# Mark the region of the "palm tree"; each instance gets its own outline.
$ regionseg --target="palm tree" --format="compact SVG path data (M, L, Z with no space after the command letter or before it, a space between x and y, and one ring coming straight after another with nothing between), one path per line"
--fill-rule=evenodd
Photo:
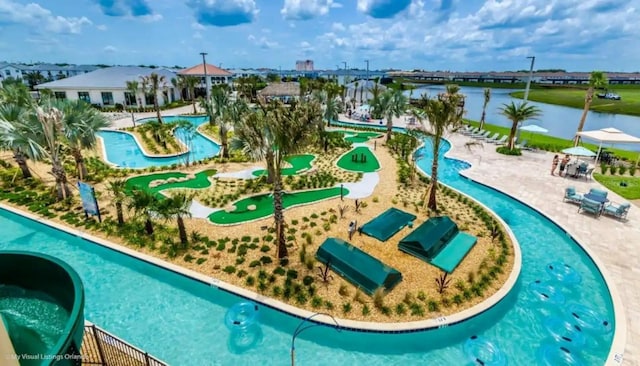
M37 119L38 133L37 131L38 143L46 153L51 162L52 168L51 172L55 179L57 196L57 200L64 200L71 195L65 170L63 164L63 156L62 152L63 148L62 139L62 121L64 118L64 113L53 105L51 101L45 101L44 105L36 107L36 113L30 117Z
M399 90L394 90L388 89L379 97L380 103L379 101L380 114L385 116L387 121L386 124L387 129L386 136L387 143L391 138L393 127L393 117L400 117L405 112L408 100L406 96Z
M146 94L153 97L153 101L154 109L156 113L157 119L161 124L162 121L158 99L158 93L166 89L167 87L166 78L163 76L156 73L152 73L146 76L141 76L142 84L142 88Z
M200 78L193 76L181 76L182 80L183 78L185 88L187 89L189 94L189 98L192 102L193 108L193 113L197 115L196 102L195 91L196 87L200 82Z
M511 127L507 146L511 151L514 147L516 134L519 124L529 119L535 119L541 115L540 109L533 105L528 105L527 102L523 102L516 105L513 101L509 104L503 104L503 106L500 110L501 114L513 122Z
M585 98L585 102L583 111L578 127L574 140L574 146L578 145L580 140L580 136L581 135L577 134L583 130L587 115L593 100L593 95L596 88L601 88L606 86L608 82L606 75L601 71L592 71L590 75L589 82L589 86L586 93Z
M127 209L133 211L135 217L142 217L145 221L145 230L148 235L154 235L154 230L153 223L151 219L152 212L157 208L159 200L157 196L145 190L135 189L131 191L130 199L127 204Z
M139 110L138 99L138 93L140 86L138 82L139 81L133 80L131 81L126 81L126 90L133 95L134 100L134 104Z
M189 209L194 197L183 192L179 192L163 199L158 202L158 213L166 220L173 218L175 218L177 222L179 237L184 250L188 242L188 238L184 222L184 217L192 217Z
M483 93L484 97L481 119L480 120L480 129L482 129L483 128L485 123L486 109L487 106L490 101L491 97L491 89L489 88L485 88Z
M384 112L380 100L381 98L382 90L377 82L372 87L367 90L372 94L372 98L369 102L370 109L371 115L373 119L377 119L382 117Z
M203 99L200 106L205 109L209 119L209 124L212 126L218 126L221 146L221 156L224 158L229 158L228 137L228 133L230 126L226 118L227 111L229 107L230 101L228 93L221 88L213 88L210 97L207 99Z
M96 133L102 128L109 126L109 122L105 117L89 104L81 100L66 100L57 104L59 109L63 112L62 129L71 154L74 158L76 165L77 173L80 180L84 179L88 174L82 153L82 149L93 149L96 145Z
M338 116L340 109L340 107L336 98L337 97L328 98L324 106L323 117L327 122L327 126L331 128L331 121L338 120Z
M27 117L27 111L23 108L14 104L0 104L0 149L12 150L15 162L21 170L24 179L33 177L27 164L27 159L40 160L43 156L43 150L37 142L37 130Z
M179 93L179 100L183 102L183 92L182 94L184 87L184 80L182 76L178 76L177 78L171 78L171 83L175 90L176 89Z
M119 227L124 224L123 208L123 204L127 198L126 193L126 181L122 179L116 179L111 181L110 181L106 187L109 193L112 198L112 202L116 209L117 218Z
M354 86L353 98L351 98L355 101L358 99L356 99L357 95L357 89L358 91L359 82L357 81L355 81ZM355 102L354 103L354 109L355 107Z
M439 158L441 141L444 134L447 130L457 128L462 120L459 110L460 100L464 97L456 93L440 93L437 98L430 98L423 96L419 103L421 109L415 113L422 125L422 129L432 135L433 158L431 170L431 179L429 185L425 194L427 208L433 212L437 211L437 201L436 196L438 181L438 162Z
M234 136L231 142L232 149L240 150L253 161L260 161L264 160L267 168L267 183L273 183L274 179L274 158L273 139L270 133L265 115L265 110L261 110L245 115L245 117L234 121Z
M0 89L0 103L5 104L11 104L22 107L30 107L33 103L33 99L30 94L28 88L24 84L20 83L4 83Z

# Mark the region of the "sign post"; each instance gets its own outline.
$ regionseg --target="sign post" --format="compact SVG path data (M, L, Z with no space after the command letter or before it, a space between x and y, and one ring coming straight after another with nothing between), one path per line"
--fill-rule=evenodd
M83 208L85 213L85 217L88 218L88 215L93 215L98 217L99 222L102 222L99 208L98 203L95 197L95 191L93 187L86 183L82 182L78 182L78 186Z

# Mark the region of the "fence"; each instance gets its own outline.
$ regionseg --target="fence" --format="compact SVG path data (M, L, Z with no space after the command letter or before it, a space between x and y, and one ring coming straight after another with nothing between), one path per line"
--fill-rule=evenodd
M168 366L167 364L157 359L145 352L129 344L117 337L93 325L85 325L85 329L81 351L83 365L125 366Z

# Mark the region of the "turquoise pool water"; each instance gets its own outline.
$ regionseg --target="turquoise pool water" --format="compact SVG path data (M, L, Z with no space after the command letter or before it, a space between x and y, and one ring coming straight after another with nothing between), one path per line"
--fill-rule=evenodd
M488 311L465 322L436 330L401 334L364 333L320 327L313 328L301 335L296 342L296 363L300 365L466 365L474 365L464 351L465 342L474 334L490 341L506 356L509 365L571 365L568 360L582 360L584 365L604 364L612 340L613 314L611 299L599 271L581 249L560 229L537 212L509 197L460 177L458 171L469 166L464 162L443 158L440 165L440 180L476 198L496 211L510 226L520 242L523 254L523 271L516 286L509 296ZM225 310L242 299L226 292L101 247L0 209L0 225L8 234L0 238L0 249L28 249L56 256L73 266L82 278L86 291L85 315L87 319L174 365L286 365L290 363L291 336L300 319L264 307L260 307L260 326L243 335L231 333L224 323ZM557 261L568 263L581 276L581 282L573 286L546 283L552 279L547 265ZM430 150L428 144L419 153L418 165L424 168L430 167ZM569 334L578 324L585 334L583 338ZM596 318L579 304L588 306L603 315ZM256 344L245 348L254 339ZM449 145L443 143L443 152ZM606 319L608 326L601 326Z
M141 148L135 140L132 135L123 132L103 130L98 132L98 136L102 138L104 143L107 161L119 167L126 168L145 168L153 166L168 166L174 164L183 164L188 160L191 162L200 160L217 155L220 149L220 146L197 131L191 140L191 144L190 151L177 156L165 157L150 157L143 154ZM196 127L208 121L208 117L198 116L165 116L163 121L168 123L179 119L189 121ZM179 128L175 130L175 136L186 145L188 140L185 129ZM151 118L136 121L142 123L155 119Z
M14 349L17 354L44 355L48 353L61 338L69 318L68 312L46 293L24 289L19 287L0 284L0 314L6 324L7 330L11 337ZM21 364L28 365L39 365L41 360L34 360L24 359Z

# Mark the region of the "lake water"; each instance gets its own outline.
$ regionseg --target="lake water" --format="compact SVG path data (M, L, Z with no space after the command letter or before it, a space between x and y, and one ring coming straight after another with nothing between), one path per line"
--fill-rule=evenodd
M536 124L549 130L549 135L571 139L575 135L582 113L582 109L573 108L536 102L529 102L542 110L542 116L537 120L528 120L525 124ZM613 127L635 136L640 136L640 117L616 114L599 113L590 111L585 122L584 130L595 130L609 127ZM499 110L503 104L513 101L517 103L523 100L512 97L508 94L516 90L510 89L499 89L493 88L491 98L486 111L486 122L501 126L510 127L512 122L500 114ZM466 118L479 121L481 117L484 100L483 92L484 88L472 87L461 87L461 93L466 96L465 102ZM428 86L421 86L413 91L412 97L415 98L424 93L433 96L445 90L443 85L430 85ZM640 150L640 144L620 144L615 147L630 150Z

